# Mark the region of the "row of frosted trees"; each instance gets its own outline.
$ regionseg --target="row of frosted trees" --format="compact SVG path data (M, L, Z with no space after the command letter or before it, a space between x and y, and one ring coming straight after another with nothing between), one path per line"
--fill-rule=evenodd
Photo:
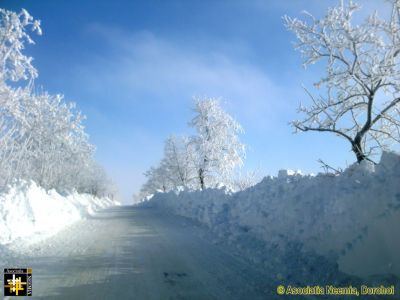
M164 156L157 166L150 168L145 174L147 181L141 189L141 197L152 194L158 191L165 192L182 188L196 190L221 186L225 186L234 190L239 190L252 185L257 181L255 172L244 175L238 172L244 163L246 146L240 142L238 135L243 133L243 128L236 120L223 110L218 99L208 98L195 98L194 117L188 125L195 130L196 134L191 136L171 136L165 141L164 150Z
M37 92L34 87L34 81L38 73L31 63L32 58L24 54L25 45L34 43L29 34L28 30L41 35L40 22L32 18L27 11L23 10L19 13L0 9L0 188L4 188L8 184L17 179L32 180L43 187L49 189L53 188L62 191L75 189L80 192L85 192L97 195L103 195L109 192L110 185L104 172L94 161L94 146L89 143L87 135L82 124L83 117L75 108L74 104L66 102L61 95L52 95L44 91Z

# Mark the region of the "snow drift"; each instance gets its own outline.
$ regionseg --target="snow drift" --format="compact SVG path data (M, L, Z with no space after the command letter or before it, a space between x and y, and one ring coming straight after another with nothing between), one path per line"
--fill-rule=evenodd
M92 214L97 210L118 203L108 198L97 198L88 194L79 194L75 192L63 195L53 190L47 191L36 184L35 182L19 181L9 186L6 191L0 192L0 244L8 244L18 239L24 238L32 240L49 236L56 233L65 227L83 218Z
M312 176L280 171L278 177L266 177L257 185L241 192L231 193L223 189L210 189L202 191L158 193L148 202L173 213L194 219L206 225L223 238L243 248L256 262L271 266L271 256L291 255L293 261L300 260L300 253L314 253L318 259L328 260L334 264L339 263L342 270L358 275L371 275L375 273L393 273L400 277L400 239L397 231L400 229L400 156L387 152L382 155L380 163L376 165L366 162L352 165L338 176L323 174ZM320 263L313 262L314 267Z

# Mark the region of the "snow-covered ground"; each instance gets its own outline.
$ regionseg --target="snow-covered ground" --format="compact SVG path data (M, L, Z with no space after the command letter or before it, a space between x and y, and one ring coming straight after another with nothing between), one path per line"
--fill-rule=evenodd
M179 215L194 219L206 225L223 239L237 245L253 260L276 272L277 276L288 279L295 275L297 279L314 273L315 279L329 278L329 272L335 273L337 265L345 272L360 276L369 276L375 274L395 274L400 277L400 239L398 233L400 226L400 156L393 153L383 153L380 163L375 166L367 162L351 166L338 176L322 174L311 176L281 171L277 177L268 177L253 187L238 193L230 193L223 189L211 189L203 191L190 191L162 193L155 194L147 203ZM297 265L286 263L288 259ZM275 265L270 256L275 256Z
M28 248L18 249L0 257L0 266L30 266L33 270L33 299L144 299L148 300L173 299L216 299L221 300L260 299L280 299L276 295L277 281L271 279L274 274L269 273L260 266L253 265L236 255L229 245L216 243L213 235L203 227L185 218L165 214L157 210L127 206L109 207L98 212L94 216L77 222L53 236L39 243L33 244ZM3 289L0 289L0 299L2 299Z
M0 192L0 245L8 245L19 241L20 240L25 240L23 244L27 242L32 243L50 236L56 233L65 227L85 217L94 213L95 211L117 203L107 198L97 198L88 194L68 193L63 195L54 190L47 191L36 184L35 182L20 181L11 185L4 191Z
M398 278L390 277L372 277L362 278L349 276L340 272L335 264L315 254L303 255L294 243L285 249L269 247L268 251L261 247L264 243L245 234L241 235L231 244L225 242L204 226L200 226L197 221L166 213L158 209L129 206L104 208L88 218L78 221L45 240L30 244L26 247L19 247L18 243L12 243L9 251L0 256L0 265L11 267L30 266L33 270L33 298L44 299L227 299L282 299L276 293L276 287L281 284L306 285L329 283L338 286L366 284L372 286L399 284ZM265 258L255 264L246 258L256 258L257 255L242 257L243 251L252 254L263 249ZM317 297L326 300L333 297ZM369 299L381 299L370 296ZM359 299L350 297L345 299Z

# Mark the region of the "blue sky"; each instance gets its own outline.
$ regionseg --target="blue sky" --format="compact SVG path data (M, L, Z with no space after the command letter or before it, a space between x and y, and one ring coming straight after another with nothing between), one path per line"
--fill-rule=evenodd
M76 102L78 107L87 117L85 124L91 142L97 146L97 158L120 188L124 200L129 202L132 193L137 192L144 181L143 172L161 158L165 138L170 134L191 134L187 124L192 116L192 96L222 97L225 108L243 125L246 132L241 139L250 147L246 164L247 169L260 168L262 173L274 175L282 168L300 169L307 173L321 171L318 159L324 159L332 165L343 167L354 161L349 146L343 141L329 134L307 133L293 135L288 122L297 118L296 111L299 101L308 102L307 97L302 89L302 84L309 87L321 74L321 67L302 68L300 55L291 47L295 37L284 29L282 15L298 16L303 9L320 17L328 6L334 5L338 1L298 0L266 1L256 0L174 1L34 0L1 0L1 7L13 10L27 9L34 17L42 21L43 35L33 37L37 44L28 48L28 53L34 57L34 64L40 72L37 83L52 93L63 93L68 100ZM371 10L374 4L373 0L360 2Z

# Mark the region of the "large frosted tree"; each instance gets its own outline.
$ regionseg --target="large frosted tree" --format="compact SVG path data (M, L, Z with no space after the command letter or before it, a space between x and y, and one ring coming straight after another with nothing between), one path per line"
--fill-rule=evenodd
M196 98L194 107L195 116L189 124L195 129L197 134L191 138L196 154L194 161L194 165L196 172L196 178L201 189L229 182L234 173L235 168L243 165L245 154L245 145L240 142L238 134L243 133L243 129L239 123L231 116L223 110L218 99L208 98Z
M377 13L372 14L363 23L355 24L354 15L361 7L353 1L343 1L336 7L329 9L325 17L319 19L306 12L304 20L288 17L284 18L286 27L296 35L298 42L296 46L303 56L305 66L320 62L325 63L325 71L322 77L315 85L320 91L318 96L313 96L311 92L307 91L312 101L310 105L300 106L299 111L305 116L301 119L291 123L297 131L329 132L338 136L349 142L358 162L372 157L383 149L390 148L392 144L400 141L399 119L400 89L400 67L399 63L400 55L400 0L386 1L375 1L383 6L388 2L391 6L391 16L387 19L380 18Z
M240 124L222 108L218 99L208 98L195 98L194 117L189 124L197 133L189 137L172 135L165 141L164 150L164 156L157 166L151 168L143 174L147 177L146 183L142 186L139 199L160 191L165 192L182 188L195 189L202 189L223 185L236 190L242 189L255 182L249 177L240 176L236 171L237 167L242 167L245 156L245 145L240 142L239 135L243 130Z

